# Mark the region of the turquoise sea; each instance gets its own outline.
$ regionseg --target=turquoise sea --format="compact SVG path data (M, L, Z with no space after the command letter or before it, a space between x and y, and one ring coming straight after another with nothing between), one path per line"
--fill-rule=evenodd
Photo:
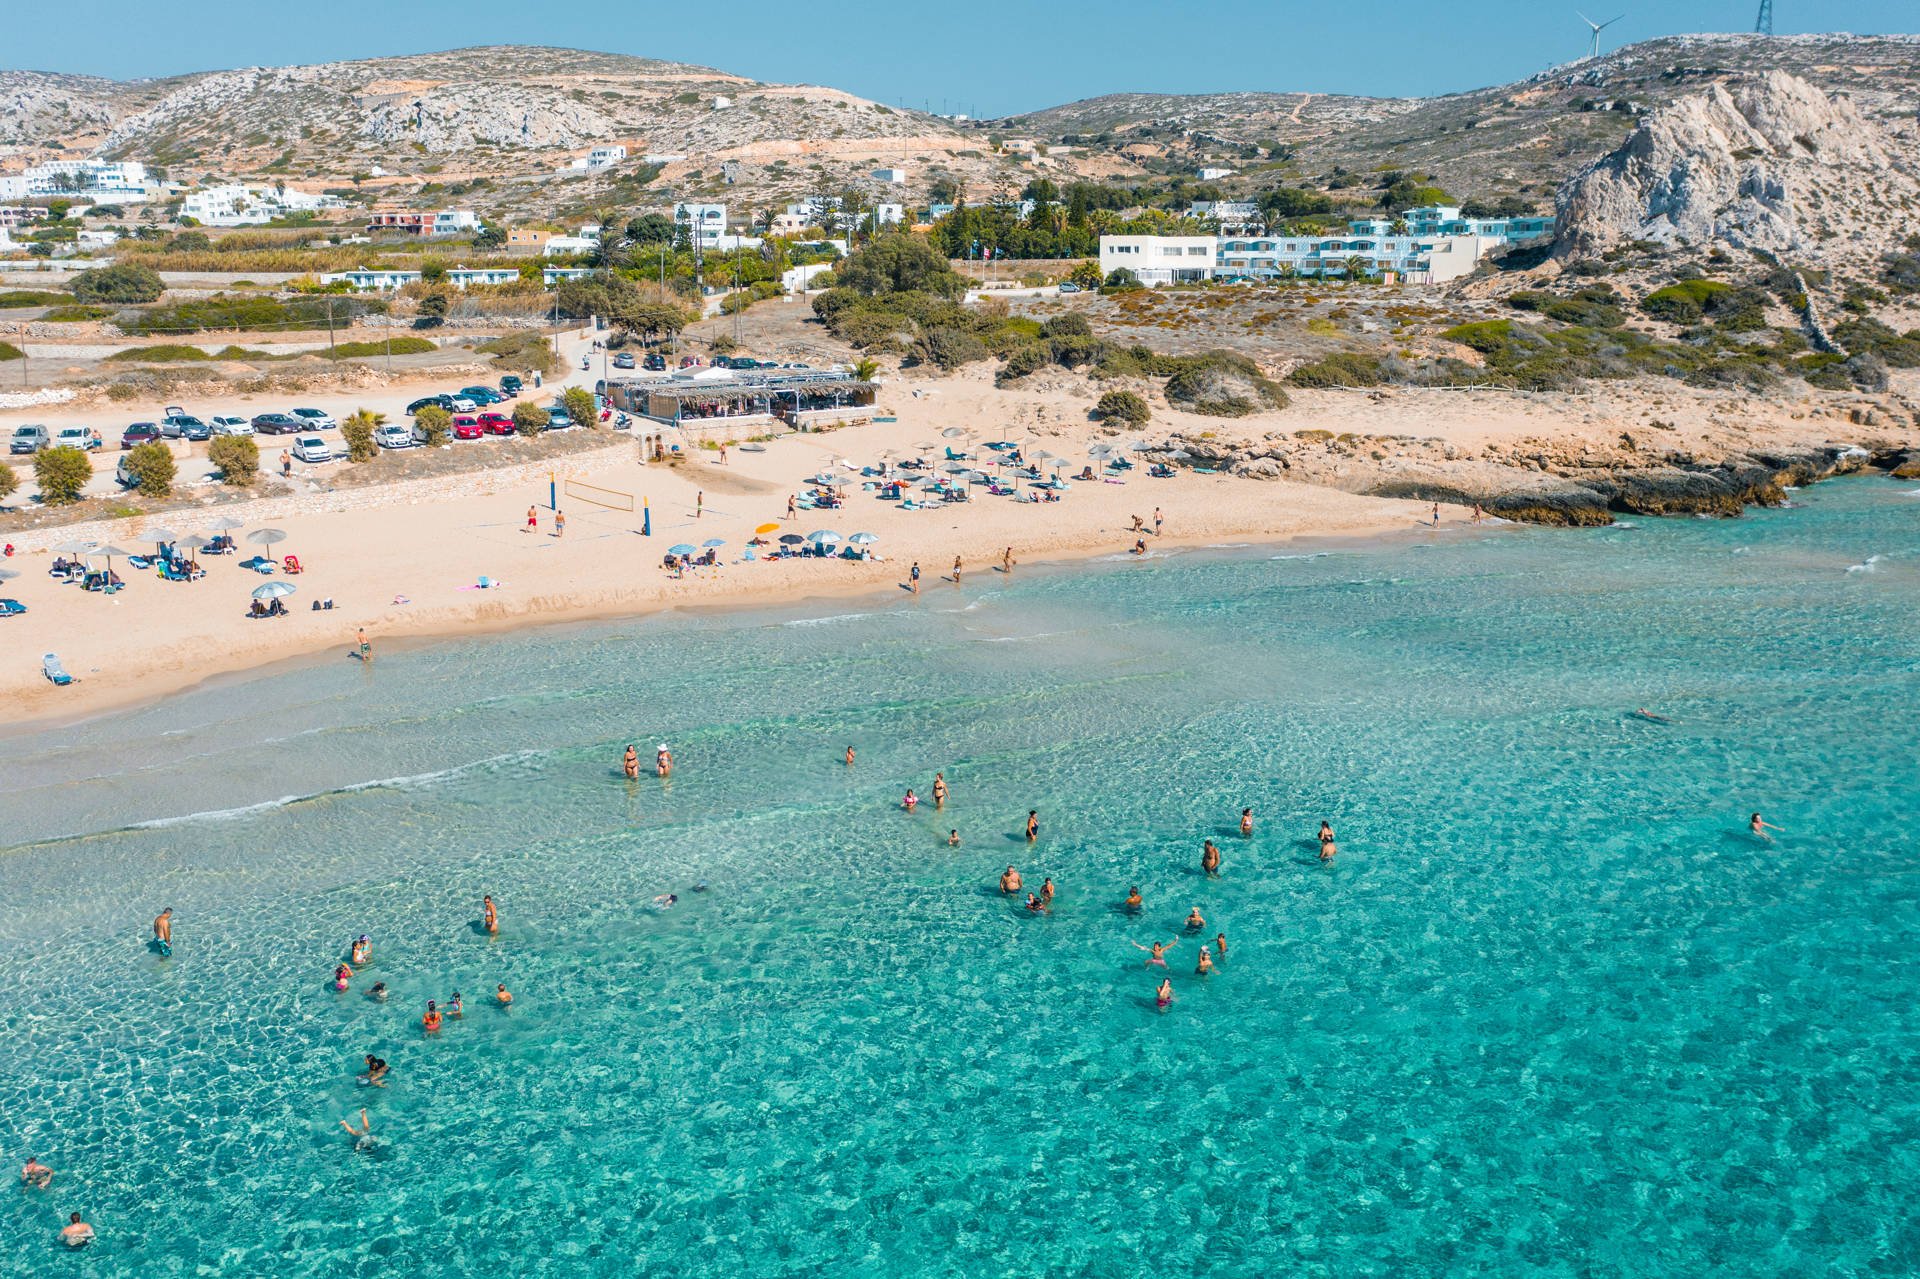
M1920 494L1889 480L1847 480L1734 522L1636 520L1608 531L1444 530L1321 552L1252 546L969 578L964 586L757 613L672 616L400 647L216 682L158 706L0 741L0 1154L56 1168L50 1192L0 1185L0 1273L135 1276L1401 1276L1910 1275L1920 1270L1920 856L1915 708L1920 702ZM1175 938L1194 905L1230 943L1218 972L1194 976L1195 939L1171 952L1176 1002L1161 1013L1138 943ZM1008 862L1060 891L1051 917L1029 917L993 889ZM626 743L674 748L671 782L617 775ZM423 1001L461 991L468 1011L434 1038L418 1030ZM329 973L362 932L376 961L337 995ZM67 1211L85 1212L100 1240L72 1258L54 1240ZM954 790L947 814L899 810L905 787L928 796L936 768ZM148 951L149 920L176 908L173 956ZM365 1052L393 1063L385 1090L356 1086ZM360 1150L338 1124L365 1106L378 1141ZM1322 866L1311 837L1323 817L1338 828L1339 858ZM1224 849L1219 880L1198 873L1205 837ZM1745 832L1756 808L1785 832L1767 843ZM497 938L477 926L483 892L501 905ZM1117 909L1130 883L1146 896L1139 918Z

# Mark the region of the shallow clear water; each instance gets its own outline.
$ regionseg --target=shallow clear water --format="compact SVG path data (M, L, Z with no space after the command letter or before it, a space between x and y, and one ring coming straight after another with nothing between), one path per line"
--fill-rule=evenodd
M1587 532L1452 532L1317 556L1246 548L972 580L963 588L756 615L666 618L401 648L217 684L157 707L0 743L0 1154L57 1167L53 1192L0 1191L0 1271L48 1267L63 1213L78 1207L101 1232L83 1268L111 1275L1568 1275L1901 1275L1920 1269L1910 1195L1920 1171L1920 853L1911 834L1920 653L1920 497L1880 480L1808 490L1795 510ZM1136 942L1173 938L1192 905L1231 941L1226 964L1202 980L1190 938L1172 952L1176 1003L1160 1014ZM1061 890L1051 918L1028 918L992 891L1008 861ZM672 783L618 778L626 742L674 745ZM376 963L336 996L329 969L357 933L373 935ZM423 1000L461 990L470 1011L431 1040L416 1029ZM941 767L955 791L947 815L897 809ZM178 911L173 958L146 951L148 922L163 904ZM358 1153L336 1121L366 1106L383 1144ZM1339 828L1340 858L1322 867L1310 837L1323 816ZM355 1086L366 1051L393 1062L392 1087ZM1754 808L1787 831L1768 846L1743 831ZM1205 836L1223 845L1224 877L1197 873ZM504 912L498 939L475 923L484 891ZM1147 897L1139 919L1116 909L1131 882ZM485 1003L496 981L518 996L510 1014ZM1030 807L1044 822L1036 849L1018 833Z

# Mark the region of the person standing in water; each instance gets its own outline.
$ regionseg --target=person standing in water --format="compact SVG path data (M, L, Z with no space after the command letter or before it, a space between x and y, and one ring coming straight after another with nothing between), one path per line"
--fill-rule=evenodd
M483 923L486 931L490 934L497 934L498 930L497 910L494 901L489 894L483 897Z
M932 788L932 794L937 810L943 809L948 796L948 787L944 780L944 772L937 772Z
M1003 573L1010 574L1015 562L1011 552L1010 546L1003 551L1002 567Z
M855 749L851 744L846 748L845 757L846 766L850 767L854 766L856 756Z
M1249 806L1241 811L1239 828L1242 836L1250 836L1253 829L1253 820L1252 811Z
M1219 873L1221 864L1221 856L1217 847L1210 838L1203 841L1203 852L1201 862L1202 870L1210 877L1217 877Z
M51 1168L38 1162L36 1158L29 1155L22 1170L21 1181L25 1185L41 1189L47 1189L55 1172Z
M437 1033L442 1028L442 1016L438 1010L436 1001L429 1000L422 1018L422 1028L424 1033Z
M666 744L661 742L656 753L656 772L658 777L665 779L670 776L673 765L672 755Z
M170 907L164 909L154 921L153 930L155 940L163 945L171 946L171 921L174 909ZM1756 821L1759 819L1756 813Z
M959 847L961 844L961 840L956 829L950 829L949 835L947 839L947 845L950 847Z
M1334 833L1329 823L1322 821L1319 833L1320 851L1319 855L1321 862L1331 862L1335 857L1337 850Z
M1219 932L1214 940L1215 951L1220 962L1225 962L1227 957L1227 941L1223 932Z
M1167 967L1165 957L1167 953L1173 946L1177 945L1177 941L1153 943L1149 946L1134 942L1130 943L1138 949L1148 952L1148 957L1145 962L1146 966L1159 966L1163 968Z
M1197 932L1204 929L1206 922L1199 908L1194 906L1185 921L1185 927L1188 932Z
M1196 975L1205 976L1210 975L1214 966L1212 956L1207 945L1203 944L1200 949L1196 969Z
M1784 833L1783 829L1763 821L1762 816L1759 812L1754 812L1750 818L1749 829L1755 837L1765 840L1769 840L1768 831L1773 831Z
M1016 894L1023 888L1023 881L1018 871L1013 865L1009 865L1000 877L999 886L1001 893L1009 895Z
M638 779L639 773L639 761L636 746L630 743L626 748L623 757L622 767L624 776L630 780Z
M1156 1004L1158 1009L1163 1011L1169 1008L1174 999L1173 990L1170 978L1163 978L1156 991Z
M1025 834L1026 842L1031 844L1037 841L1039 826L1037 815L1037 810L1030 810L1026 823Z
M1123 909L1130 914L1138 914L1143 906L1143 900L1137 884L1129 887L1128 895L1123 904Z
M1049 908L1055 895L1055 889L1050 877L1044 877L1040 892L1040 897L1044 905Z
M75 1211L70 1213L69 1222L60 1232L61 1241L71 1249L78 1249L91 1243L95 1238L95 1233L92 1227L83 1221L81 1213Z
M496 989L495 1000L498 1005L504 1008L512 1004L513 996L502 983L498 983Z
M359 627L356 632L357 654L363 662L371 661L371 646L364 627Z
M916 560L912 564L910 570L910 591L917 595L921 576L921 570Z

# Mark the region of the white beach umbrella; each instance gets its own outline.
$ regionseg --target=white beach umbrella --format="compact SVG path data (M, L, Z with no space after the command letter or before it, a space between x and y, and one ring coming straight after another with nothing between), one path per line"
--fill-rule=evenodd
M820 530L807 535L807 540L816 545L822 545L836 543L844 540L838 532L830 530Z
M210 527L216 531L228 531L244 527L244 522L234 518L223 516L212 521Z
M177 542L181 535L169 528L162 526L148 529L144 535L143 540L150 542L157 546L163 544Z
M272 528L260 528L246 535L246 540L250 543L259 544L270 548L273 544L286 540L288 534L283 530Z
M99 544L89 540L70 540L56 545L51 548L57 553L64 554L84 554L94 549Z
M275 579L255 588L251 593L254 599L264 601L283 598L296 592L297 587L283 580Z
M856 532L847 539L852 545L869 545L877 543L879 537L869 532Z
M967 434L966 430L960 427L950 427L945 429L941 432L942 436L949 439L962 437Z

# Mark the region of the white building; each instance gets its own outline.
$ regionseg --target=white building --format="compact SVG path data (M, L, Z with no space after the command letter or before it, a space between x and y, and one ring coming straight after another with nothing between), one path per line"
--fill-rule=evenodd
M28 198L29 186L27 178L22 173L13 175L0 175L0 201L22 201Z
M25 170L29 197L80 196L99 204L122 204L143 202L148 198L147 189L148 178L145 165L135 162L116 162L89 160L53 161Z
M1200 167L1195 174L1199 181L1214 181L1235 175L1236 171L1228 168L1218 167Z
M1197 282L1213 278L1217 242L1214 236L1136 236L1101 236L1100 241L1099 264L1103 277L1121 268L1129 270L1144 284L1156 287L1163 284Z
M1217 223L1221 233L1228 235L1254 231L1264 225L1257 202L1249 201L1196 201L1191 208L1194 216L1211 218Z
M1362 263L1369 274L1395 277L1407 283L1441 284L1473 272L1484 254L1502 245L1500 240L1474 235L1447 236L1383 235L1352 229L1345 233L1304 236L1221 237L1215 274L1226 279L1269 279L1289 277L1343 277L1353 262Z
M89 230L83 229L76 232L76 246L82 250L107 247L122 238L117 230L109 229Z
M280 187L251 187L235 184L192 189L183 199L180 214L203 225L221 227L259 224L269 222L288 213L341 206L341 202L332 198Z
M677 226L685 228L689 239L706 249L716 247L727 230L727 206L722 203L681 202L674 205L673 220Z
M905 207L898 203L880 203L873 206L872 215L876 226L899 224L905 221Z
M582 235L569 236L565 235L553 235L544 242L543 253L547 256L555 256L564 254L587 253L594 251L600 245L597 237L592 238Z
M569 167L574 170L596 170L612 167L627 158L628 150L624 145L609 144L592 148L587 155L571 161Z
M712 99L711 108L715 111L720 111L732 108L734 104L732 98L724 95L717 95Z
M903 168L890 167L876 170L872 172L872 178L878 181L889 184L904 184L907 180L907 172Z

